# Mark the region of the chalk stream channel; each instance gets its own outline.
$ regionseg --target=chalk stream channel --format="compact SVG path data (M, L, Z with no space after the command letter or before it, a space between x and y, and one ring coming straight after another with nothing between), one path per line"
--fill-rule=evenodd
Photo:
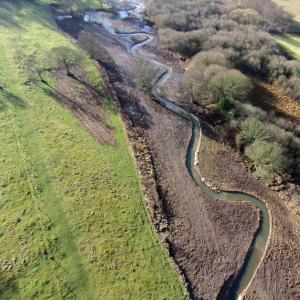
M151 93L154 99L161 105L171 111L191 122L192 126L192 136L188 148L186 158L186 166L192 178L202 190L209 196L216 199L226 201L244 201L253 203L260 210L260 222L259 227L254 236L246 255L242 266L237 275L228 286L229 290L225 291L226 299L242 300L255 275L259 266L263 259L268 245L269 236L271 231L270 216L269 211L265 203L259 199L255 197L245 193L230 191L215 191L205 184L199 173L198 164L198 160L202 134L201 123L198 117L179 106L175 102L170 100L166 97L161 95L160 87L162 87L172 74L172 68L160 62L140 54L138 50L153 40L152 35L145 31L133 32L119 32L113 29L110 22L98 12L86 12L84 16L84 20L92 20L101 23L107 31L114 35L123 36L143 36L145 39L132 45L129 49L130 53L137 56L141 56L164 70L156 80L153 85ZM142 14L144 10L144 4L130 2L134 8L126 12L122 11L118 12L118 18L121 19L129 15L133 15L142 21ZM224 300L224 295L218 295Z

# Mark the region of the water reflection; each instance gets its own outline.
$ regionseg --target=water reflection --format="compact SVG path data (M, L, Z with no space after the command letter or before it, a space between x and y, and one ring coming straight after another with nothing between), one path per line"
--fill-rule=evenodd
M127 11L119 11L118 14L120 19L122 20L128 18L129 15Z
M85 22L101 24L108 32L113 34L114 32L110 20L100 12L90 11L92 12L85 12L83 16L84 23Z

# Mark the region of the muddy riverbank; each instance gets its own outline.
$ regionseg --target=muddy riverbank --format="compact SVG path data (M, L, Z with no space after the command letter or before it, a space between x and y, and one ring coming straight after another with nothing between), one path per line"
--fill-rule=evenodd
M277 193L272 191L259 181L247 170L238 153L228 146L222 143L209 127L204 127L206 132L203 137L201 150L199 154L199 167L203 176L216 187L223 189L244 191L258 197L266 202L272 214L272 230L269 245L264 259L246 295L246 299L298 299L300 295L300 260L299 217L293 206L290 210L288 205L279 198ZM205 160L201 159L205 156Z

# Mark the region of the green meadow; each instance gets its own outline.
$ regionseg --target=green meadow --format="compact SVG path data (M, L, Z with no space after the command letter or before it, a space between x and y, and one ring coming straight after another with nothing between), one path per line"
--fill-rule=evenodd
M294 16L297 21L300 21L300 0L274 0L274 2L278 4L278 5L282 7L288 12Z
M300 35L290 34L286 34L284 35L278 35L274 36L278 43L289 53L295 58L300 60ZM293 15L296 21L300 22L300 0L274 0L277 4L283 8L288 12Z
M275 38L280 45L290 54L295 58L299 60L300 60L300 36L298 35L293 35L287 34L285 35L275 35Z
M116 146L104 145L95 141L88 132L81 128L76 118L58 103L50 88L41 84L27 85L23 65L24 59L30 55L37 55L60 45L73 47L65 37L58 32L50 17L49 1L12 1L0 0L0 81L4 88L0 93L0 293L0 299L174 299L188 299L181 280L177 275L165 250L161 245L148 218L138 175L119 116L107 98L106 105L110 125L115 128ZM94 83L101 86L101 78L93 64L86 58L86 70ZM96 1L81 1L85 5L96 4Z

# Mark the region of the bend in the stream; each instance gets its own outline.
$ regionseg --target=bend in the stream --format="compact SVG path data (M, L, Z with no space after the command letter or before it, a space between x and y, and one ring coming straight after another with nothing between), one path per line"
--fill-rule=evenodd
M186 161L187 168L191 176L198 186L209 196L216 199L227 201L244 201L253 203L260 210L260 222L259 227L254 236L246 255L242 266L235 277L224 285L225 291L221 290L222 294L217 298L224 299L242 299L246 291L250 285L265 254L271 229L270 226L270 218L269 211L265 203L256 197L240 192L229 192L223 191L217 192L210 188L201 178L198 167L198 159L202 133L201 124L199 118L181 107L161 94L159 89L168 79L172 73L172 68L160 62L146 56L147 60L160 67L164 70L153 84L152 91L152 96L157 102L171 111L192 122L192 136L187 150ZM153 40L153 36L146 32L120 32L116 31L111 27L110 22L106 22L105 28L111 33L122 36L144 36L145 39L132 45L129 50L133 55L139 55L138 50ZM135 15L138 19L142 20L142 14L144 6L141 4L129 2L136 7L127 11ZM106 28L108 23L111 28Z

